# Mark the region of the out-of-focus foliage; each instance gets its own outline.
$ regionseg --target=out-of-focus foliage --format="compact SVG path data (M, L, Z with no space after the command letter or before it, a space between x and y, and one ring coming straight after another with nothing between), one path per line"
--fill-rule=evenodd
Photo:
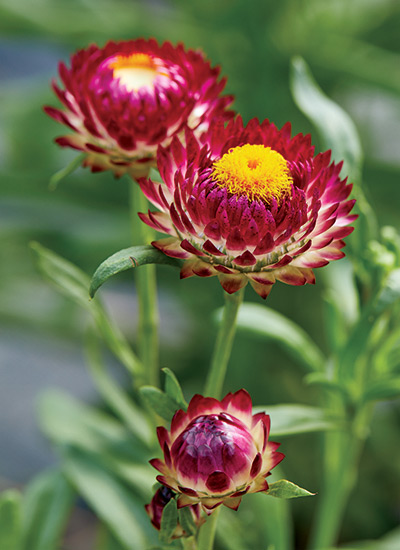
M71 261L90 276L103 260L119 250L130 247L127 180L115 181L110 174L93 174L80 168L62 180L53 192L48 187L51 176L74 160L75 152L59 149L51 140L63 130L42 113L42 104L56 104L48 83L56 76L58 59L67 60L71 52L92 42L150 36L201 49L228 76L227 91L237 96L234 106L245 118L268 118L280 126L290 119L295 132L311 132L312 126L294 103L289 86L291 56L303 56L324 93L343 107L354 121L364 154L364 164L351 173L374 209L359 220L347 250L356 268L355 277L369 289L381 281L382 290L371 307L378 307L364 356L371 354L375 375L386 374L387 380L369 387L365 399L392 398L398 389L400 357L399 305L389 317L380 310L399 289L388 273L400 265L398 234L390 227L378 232L375 224L398 227L400 124L400 3L392 0L256 0L148 1L116 0L0 0L0 100L2 107L0 115L0 327L81 342L88 323L81 306L90 307L84 294L79 294L80 306L57 293L37 272L28 243L34 239ZM72 482L104 521L98 540L98 550L135 548L132 537L153 536L135 498L149 498L146 482L155 476L144 465L152 442L145 421L136 434L129 425L132 403L109 382L97 352L88 346L92 370L107 412L101 414L55 393L47 397L40 409L42 425L65 459L66 471L47 474L32 484L22 498L13 492L4 494L0 506L9 525L9 540L0 539L0 548L16 548L16 540L28 541L29 550L55 547L74 493ZM258 405L299 404L311 425L324 429L335 420L319 416L319 394L325 381L310 373L309 386L303 383L304 370L296 368L307 361L315 371L328 350L341 350L348 365L352 365L356 348L366 343L357 336L358 302L368 303L372 296L357 296L349 260L317 270L317 287L276 286L268 299L268 308L291 319L277 342L272 330L281 319L277 316L270 329L267 321L257 328L269 338L249 333L244 309L225 386L228 392L244 385ZM177 270L159 265L162 333L161 362L177 372L187 398L197 391L208 366L214 334L213 311L223 303L218 281L195 278L179 282ZM371 420L371 433L360 468L358 485L348 508L341 540L376 539L398 524L398 489L400 454L397 442L400 414L399 400L381 403ZM236 550L260 546L266 539L281 549L289 548L289 504L257 496L252 504L244 502L240 522L232 522L232 512L223 511L218 542L221 548ZM110 280L101 291L122 334L105 325L97 296L94 309L98 328L121 353L120 362L137 365L125 346L126 339L135 344L131 321L136 308L131 269ZM284 438L285 476L314 491L319 491L317 433ZM307 537L315 500L293 504L296 545L301 549ZM274 534L252 531L252 518L274 517L279 505L288 515ZM111 517L98 496L112 487L121 496ZM320 118L320 135L312 134L318 150L326 145ZM126 321L119 307L118 296L129 305L130 320ZM40 531L56 497L61 506ZM165 329L176 316L182 319L173 336ZM143 440L133 454L129 442L136 437ZM223 536L228 517L235 536ZM134 509L138 524L130 523L128 510ZM378 478L381 491L377 494L370 481ZM288 408L285 434L293 416ZM343 349L352 328L352 344ZM309 334L315 343L303 349ZM364 311L366 323L372 322L368 311ZM247 300L260 303L248 292ZM294 334L289 344L283 335ZM96 462L100 450L104 463ZM137 487L138 470L143 483Z

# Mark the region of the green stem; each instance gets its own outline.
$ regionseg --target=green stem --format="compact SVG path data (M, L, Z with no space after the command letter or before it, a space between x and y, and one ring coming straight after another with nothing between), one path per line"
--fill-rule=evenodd
M220 508L216 508L213 512L204 525L200 529L198 539L198 545L197 550L213 550L214 540L216 532L217 520L220 512Z
M146 374L145 383L157 386L159 385L159 368L158 364L159 358L158 327L159 324L157 298L156 270L154 265L146 265L134 270L135 281L137 291L139 316L138 337L139 347L138 354L144 366ZM136 212L147 212L148 208L148 202L145 196L136 182L132 180L131 185L130 202L132 237L134 245L150 244L155 238L155 234L154 230L141 221Z
M355 413L348 431L344 432L327 433L324 437L324 458L325 468L323 485L310 545L311 550L321 550L335 546L348 500L357 480L358 466L366 435L367 426L370 419L371 411L370 407L364 407Z
M211 397L220 398L231 352L236 328L236 320L238 311L244 295L244 287L235 293L231 294L224 292L225 300L225 305L222 318L214 349L211 363L204 390L204 394ZM214 539L215 537L219 508L217 508L207 520L205 524L200 528L198 539L198 550L213 550Z
M236 319L238 311L244 295L244 287L238 291L232 294L224 293L225 297L225 305L222 319L214 349L211 363L204 390L204 394L211 397L220 398L223 387L224 380L236 330Z

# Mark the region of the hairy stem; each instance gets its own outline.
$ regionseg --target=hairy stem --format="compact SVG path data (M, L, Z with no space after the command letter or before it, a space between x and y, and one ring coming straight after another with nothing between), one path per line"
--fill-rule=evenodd
M234 337L236 330L236 320L238 311L244 295L244 288L232 294L224 293L225 297L225 303L223 315L213 353L212 359L205 386L204 394L211 397L220 398L233 343Z
M348 500L356 483L359 463L366 435L367 427L371 413L371 407L363 407L354 414L347 431L326 433L324 437L324 458L325 470L320 502L317 511L316 519L312 533L310 546L311 550L321 550L335 546L339 535L342 521Z
M156 270L154 265L141 266L134 270L138 301L139 316L138 337L139 346L138 355L145 369L145 383L157 386L159 385L159 353L158 330L159 321L157 299ZM130 205L132 234L133 244L138 245L150 244L155 237L154 230L141 221L136 212L146 212L148 209L148 202L137 183L133 180L131 183L131 201Z
M197 550L213 550L216 531L217 521L219 514L220 509L218 508L213 511L213 512L204 525L200 529L198 539L198 545Z

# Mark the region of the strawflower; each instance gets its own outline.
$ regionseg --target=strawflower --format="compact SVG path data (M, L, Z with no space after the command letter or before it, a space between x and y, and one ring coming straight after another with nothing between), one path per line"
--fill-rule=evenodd
M168 42L159 45L153 38L117 42L110 41L102 49L94 44L72 55L70 69L63 63L59 63L59 75L63 86L59 87L55 81L51 86L65 108L59 109L48 106L44 109L52 118L72 129L73 133L56 139L57 144L86 152L83 165L90 166L92 171L112 170L117 177L127 173L136 178L147 174L150 166L155 165L155 156L158 144L168 145L172 136L180 132L186 124L199 134L208 128L211 120L218 115L228 120L233 114L225 109L232 101L232 96L220 96L225 84L225 79L219 80L220 68L212 68L201 52L185 50L182 44L175 46Z
M158 154L158 167L164 183L158 183L144 177L140 183L145 196L161 211L140 214L142 220L150 226L171 236L151 243L169 256L186 260L181 270L181 279L195 275L206 277L217 275L224 289L229 293L236 292L249 282L261 297L266 298L276 280L293 285L316 283L312 268L323 266L343 256L344 238L354 230L348 225L358 217L350 214L355 201L348 199L352 186L339 176L342 164L330 163L330 151L315 155L310 136L301 134L291 137L291 127L288 122L280 131L267 120L261 123L254 119L244 126L241 118L237 117L225 126L223 121L217 121L200 141L189 129L184 139L174 138L169 148L160 147Z
M176 494L167 487L163 486L157 489L150 503L145 506L146 511L150 518L152 524L157 530L161 530L161 519L165 507ZM204 518L201 517L201 511L199 503L189 507L191 512L194 523L199 526L204 522ZM178 523L174 532L171 538L179 538L189 534L184 531L182 526Z
M270 472L285 456L276 450L280 444L268 441L270 426L270 417L264 413L252 414L252 403L249 394L244 390L240 390L233 394L229 393L221 401L196 394L190 401L187 412L180 410L174 414L169 432L165 427L159 427L157 431L160 445L163 451L164 460L154 459L149 462L161 473L156 479L162 484L179 494L178 507L190 506L200 503L208 513L221 504L236 510L245 494L269 490L266 478Z

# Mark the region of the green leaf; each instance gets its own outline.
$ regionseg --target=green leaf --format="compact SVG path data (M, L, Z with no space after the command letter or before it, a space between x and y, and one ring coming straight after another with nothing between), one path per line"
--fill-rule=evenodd
M127 369L133 374L141 376L143 372L143 367L129 345L117 326L110 320L99 300L94 301L90 301L88 295L90 280L87 275L74 265L38 243L34 242L30 244L36 258L37 266L44 276L48 280L60 291L90 313L95 321L98 330L109 348Z
M159 389L153 386L142 386L139 391L145 401L154 412L160 416L165 420L170 421L175 413L179 408L174 400L172 399L165 393Z
M143 550L148 542L148 538L155 541L154 530L144 509L143 502L139 501L127 488L108 471L100 466L90 455L70 448L65 454L63 466L67 476L97 515L108 527L126 550Z
M175 401L179 408L181 408L186 412L188 405L184 398L182 390L178 380L173 372L168 368L163 368L162 370L166 376L165 387L165 391L168 396Z
M264 493L277 498L289 499L307 496L313 496L317 493L312 493L307 490L302 488L287 480L282 479L278 481L270 483L268 491Z
M52 391L47 393L39 400L39 420L42 428L48 437L58 446L61 453L67 452L69 447L73 447L94 455L98 457L98 461L114 472L139 494L149 499L151 486L154 481L154 475L151 468L147 463L150 457L148 448L119 422L114 418L91 407L81 404L76 400L58 391Z
M23 500L23 550L57 550L71 510L74 503L75 492L62 473L56 470L43 473L35 478L27 487Z
M178 518L178 513L176 500L173 497L167 504L164 508L161 519L160 540L167 543L172 539L172 536L177 526Z
M392 399L400 397L400 378L399 377L395 378L391 378L383 380L378 380L367 385L363 397L364 401L377 400L385 400Z
M56 444L77 446L100 454L113 447L121 447L125 441L136 442L130 453L131 458L143 456L143 448L138 447L136 439L121 423L111 416L81 403L67 394L57 390L50 390L40 397L38 410L40 425L47 436Z
M148 419L143 412L129 397L108 374L106 368L101 360L99 346L99 342L92 330L88 334L86 350L88 361L93 380L105 401L113 411L137 437L148 445L152 443L154 439L154 431L151 426Z
M306 62L300 57L294 57L292 61L290 85L294 100L299 108L315 126L321 138L322 144L322 150L332 149L332 159L336 162L344 161L343 173L347 175L352 182L359 182L361 178L363 156L359 136L353 121L343 109L324 94L314 79ZM359 230L351 238L360 254L364 253L368 241L376 236L378 232L378 226L375 214L365 197L362 188L358 184L352 191L357 200L356 209L360 214L358 225Z
M396 528L388 533L383 537L379 539L373 540L363 540L355 542L345 546L340 547L341 550L398 550L400 547L400 528ZM335 548L330 548L326 550L338 550Z
M316 371L321 371L326 360L318 347L301 327L281 314L271 309L259 304L244 303L239 310L237 320L237 325L238 329L244 330L258 336L276 341L296 360L298 361L309 370Z
M166 256L164 253L150 245L144 245L142 246L135 246L121 250L111 256L101 263L95 272L91 280L89 293L92 299L100 286L108 279L112 276L128 269L148 264L158 264L169 265L175 267L180 267L182 262L176 259Z
M394 269L387 277L382 287L375 298L373 298L365 308L359 322L355 325L339 358L339 377L342 379L351 379L353 373L358 360L368 349L366 345L369 339L372 330L379 316L392 307L400 299L400 269Z
M385 374L392 371L396 372L400 364L400 327L389 334L387 334L383 341L376 351L374 361L376 367L376 371L381 374Z
M347 400L350 396L346 386L335 381L330 378L329 377L328 373L310 373L304 377L305 383L309 385L317 385L327 390L340 393Z
M61 180L62 180L72 173L80 166L81 166L82 162L86 156L86 153L83 153L74 158L67 166L58 171L50 178L49 184L49 188L52 192L56 189Z
M0 499L0 546L1 550L20 550L21 525L21 494L13 489L2 492Z
M259 406L253 408L253 413L264 412L271 416L271 436L275 437L279 437L291 435L319 431L323 431L335 429L337 425L333 420L327 417L325 411L321 408L303 405L295 405L290 404L286 405L276 405L263 407Z
M349 175L351 180L358 180L361 172L362 151L358 134L355 125L347 113L333 101L324 94L314 79L306 62L300 56L292 59L291 76L291 89L294 100L301 111L308 117L318 130L322 140L322 149L332 149L333 159L337 162L344 160L344 172Z
M193 515L189 507L183 507L178 510L178 515L179 523L187 535L195 535L197 532L197 527L194 521Z

